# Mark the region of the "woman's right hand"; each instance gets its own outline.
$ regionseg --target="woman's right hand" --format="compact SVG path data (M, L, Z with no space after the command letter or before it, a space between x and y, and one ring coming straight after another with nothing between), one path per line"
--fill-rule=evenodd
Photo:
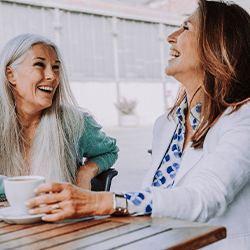
M65 183L49 183L39 186L35 191L36 194L43 194L38 196L27 201L25 204L27 207L31 207L30 214L38 214L43 213L47 214L42 217L42 220L51 222L60 220L81 218L93 216L100 216L109 215L114 212L113 205L113 194L108 192L94 192L82 189L75 186L71 184ZM36 207L40 205L44 205L45 206Z

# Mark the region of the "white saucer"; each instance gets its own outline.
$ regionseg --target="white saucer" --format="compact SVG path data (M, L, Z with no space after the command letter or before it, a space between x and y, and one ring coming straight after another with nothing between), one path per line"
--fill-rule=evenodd
M8 223L13 224L26 224L39 222L41 221L41 217L45 214L29 215L20 215L22 216L14 215L11 208L12 207L8 207L0 209L0 220L2 220Z

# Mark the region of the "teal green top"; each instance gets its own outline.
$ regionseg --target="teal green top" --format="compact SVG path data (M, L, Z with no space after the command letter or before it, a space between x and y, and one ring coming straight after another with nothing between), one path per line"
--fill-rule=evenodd
M86 158L86 161L90 161L96 163L99 168L98 174L109 168L114 164L118 157L118 153L119 149L116 145L116 139L112 138L108 136L103 132L101 130L102 127L95 121L91 115L84 113L85 123L85 130L81 137L79 141L79 153L80 157Z
M116 139L112 138L108 136L103 132L101 130L102 127L94 120L92 116L87 113L83 113L84 117L85 125L84 123L85 128L79 140L78 147L78 154L81 158L85 158L85 162L89 161L93 162L97 164L99 168L98 174L110 168L114 164L118 157L119 148L116 145ZM0 197L4 195L3 180L8 177L1 175L0 174ZM76 166L77 168L77 163Z

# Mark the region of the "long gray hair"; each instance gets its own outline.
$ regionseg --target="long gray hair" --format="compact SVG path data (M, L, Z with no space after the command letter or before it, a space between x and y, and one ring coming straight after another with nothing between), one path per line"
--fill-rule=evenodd
M62 58L57 46L51 41L45 37L34 34L22 34L10 40L2 50L0 57L0 174L8 176L29 175L41 175L45 177L47 182L74 182L77 168L77 162L81 162L78 153L78 140L84 130L84 118L74 98L70 88ZM34 44L43 43L54 48L61 63L60 72L60 83L57 88L53 98L52 105L43 111L38 125L36 130L31 148L31 154L29 167L26 163L23 156L27 145L27 141L22 132L22 125L19 121L15 106L16 105L11 85L6 78L6 67L10 66L14 68L18 67L25 57L30 48L34 45Z

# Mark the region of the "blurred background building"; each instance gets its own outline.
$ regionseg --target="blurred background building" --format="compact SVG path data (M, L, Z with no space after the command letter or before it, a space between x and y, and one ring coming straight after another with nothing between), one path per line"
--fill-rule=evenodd
M172 102L178 87L178 83L165 75L164 71L169 55L169 46L167 42L167 36L180 25L183 21L196 7L196 0L88 0L0 0L0 50L10 38L22 33L37 33L48 37L58 45L63 55L72 88L79 105L85 108L94 115L98 122L105 126L118 126L121 113L117 110L115 104L124 98L129 101L133 101L137 103L135 110L138 125L151 125L159 115L161 115Z

